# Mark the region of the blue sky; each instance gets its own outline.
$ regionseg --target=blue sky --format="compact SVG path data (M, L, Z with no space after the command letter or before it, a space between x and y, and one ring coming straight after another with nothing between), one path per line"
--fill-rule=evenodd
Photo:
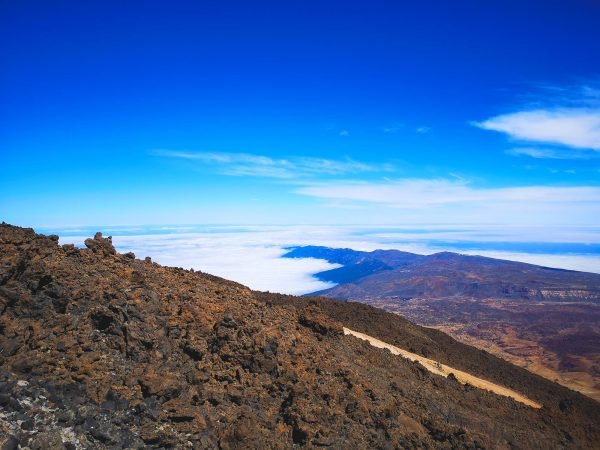
M0 181L0 219L21 225L43 227L67 225L224 223L241 224L452 224L586 228L600 221L600 4L583 1L426 2L389 1L159 2L31 1L3 2L0 8L0 152L3 160Z

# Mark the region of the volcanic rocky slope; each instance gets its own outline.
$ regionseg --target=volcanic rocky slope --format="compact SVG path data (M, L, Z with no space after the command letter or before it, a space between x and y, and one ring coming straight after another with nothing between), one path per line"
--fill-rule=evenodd
M254 292L238 284L201 273L165 267L115 251L110 240L99 235L86 241L86 249L58 245L58 237L37 235L33 230L0 225L0 448L60 449L73 448L291 448L296 446L346 448L591 448L600 441L600 405L578 394L455 341L439 332L422 328L393 315L364 305L313 298L299 298ZM342 324L510 387L544 405L538 409L428 373L421 366L342 333Z

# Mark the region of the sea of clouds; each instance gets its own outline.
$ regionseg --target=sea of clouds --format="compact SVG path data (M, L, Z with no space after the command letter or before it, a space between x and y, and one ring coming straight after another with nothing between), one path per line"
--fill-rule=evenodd
M130 227L92 227L37 230L47 234L59 234L61 244L70 243L82 246L85 239L99 230L106 235L112 235L115 246L119 252L134 252L139 259L148 256L163 265L191 268L233 280L258 290L294 294L304 294L334 286L314 278L314 273L338 267L323 260L311 258L296 259L282 258L290 246L314 245L361 250L396 249L428 255L439 251L455 251L465 254L475 254L548 266L600 273L600 228L556 229L523 229L502 227L481 229L447 226L425 227L310 226L174 226Z

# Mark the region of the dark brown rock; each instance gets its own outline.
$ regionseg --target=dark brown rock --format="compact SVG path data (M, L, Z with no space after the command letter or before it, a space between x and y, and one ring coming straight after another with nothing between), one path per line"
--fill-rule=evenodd
M318 333L323 335L338 336L343 335L343 325L333 320L317 307L312 306L307 308L300 314L299 323L304 326Z
M85 246L91 250L95 253L101 254L107 256L116 254L116 251L112 243L112 237L110 236L106 238L103 237L101 232L97 232L93 239L89 238L84 241Z
M17 450L19 446L19 441L14 435L10 434L7 434L3 436L0 436L0 450Z
M64 450L65 448L61 437L59 431L54 431L50 432L45 432L39 433L30 440L29 446L31 450Z

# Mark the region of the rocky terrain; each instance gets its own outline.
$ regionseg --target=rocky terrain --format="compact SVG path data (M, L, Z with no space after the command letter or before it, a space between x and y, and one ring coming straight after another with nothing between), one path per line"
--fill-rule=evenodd
M202 273L160 266L150 260L116 252L110 239L97 234L83 249L59 244L57 236L40 236L33 231L4 224L0 226L0 449L150 448L438 448L593 448L600 440L600 405L588 398L507 363L487 353L459 343L443 333L415 325L398 316L362 304L255 292L241 285ZM343 334L343 325L502 385L543 405L538 409L431 373L418 364L373 347L366 342Z
M442 253L426 256L393 250L368 252L320 247L299 247L290 251L287 257L315 257L345 265L316 275L321 279L342 284L318 293L330 297L364 302L402 315L420 324L443 330L462 342L484 349L513 363L586 394L600 402L600 275L596 274L549 268L509 261L450 253Z

